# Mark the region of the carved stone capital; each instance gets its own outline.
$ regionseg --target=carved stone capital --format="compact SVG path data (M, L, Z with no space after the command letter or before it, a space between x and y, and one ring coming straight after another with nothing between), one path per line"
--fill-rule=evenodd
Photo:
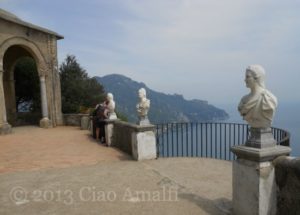
M47 67L44 65L42 65L38 67L38 72L40 77L43 76L45 77L47 73Z

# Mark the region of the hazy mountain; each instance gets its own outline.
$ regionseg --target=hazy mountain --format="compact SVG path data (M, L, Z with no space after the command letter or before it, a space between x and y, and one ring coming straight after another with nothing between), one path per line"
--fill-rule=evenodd
M203 121L222 120L228 118L228 115L224 110L217 108L205 101L195 99L193 100L185 100L182 95L175 94L173 95L157 92L147 87L144 83L140 83L122 75L113 74L102 77L95 77L104 87L106 92L110 92L114 95L114 99L116 103L116 110L126 115L129 121L133 122L137 122L136 105L138 102L138 90L143 87L146 88L147 96L150 100L151 104L148 116L150 121L153 123L168 122L181 122L192 121L190 122Z

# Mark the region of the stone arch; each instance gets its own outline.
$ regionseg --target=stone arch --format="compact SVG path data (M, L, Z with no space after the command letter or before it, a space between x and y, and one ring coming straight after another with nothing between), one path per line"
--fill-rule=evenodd
M7 121L7 107L9 107L9 113L13 114L14 108L12 105L14 103L10 96L13 95L15 85L12 71L16 62L20 57L29 56L35 61L37 69L37 74L39 75L42 109L42 118L40 121L40 127L50 127L63 124L63 117L61 109L61 98L59 73L57 69L57 41L64 37L52 31L38 26L22 20L16 16L4 10L0 9L0 26L1 30L0 35L0 135L11 131L9 123ZM5 103L7 99L9 102Z
M40 76L46 76L47 62L39 48L35 43L25 38L19 37L14 37L6 40L1 44L0 45L0 70L4 71L3 65L3 61L4 55L8 49L12 46L19 46L23 48L31 54L35 61L37 65L38 72Z
M47 82L46 81L46 77L48 77L48 72L49 68L47 66L48 64L45 57L36 43L25 38L21 37L12 37L3 41L0 45L0 72L2 72L2 80L5 75L13 76L12 70L11 70L17 61L16 57L15 62L11 62L7 69L5 65L6 63L5 55L9 50L11 48L16 47L20 48L24 50L27 56L29 56L33 58L35 62L37 67L37 71L40 78L40 87L42 107L42 118L40 121L40 127L47 127L51 126L51 122L48 117L49 115L49 107L47 103L47 100L49 96L49 91L47 94L46 86ZM10 119L16 119L16 108L14 104L14 90L11 89L15 87L13 83L9 83L8 88L5 89L9 89L9 93L11 96L5 95L4 90L4 86L2 86L2 93L4 98L7 96L8 100L4 102L2 109L3 115L2 120L6 125L8 122L7 109L8 108L4 106L9 106L9 113Z

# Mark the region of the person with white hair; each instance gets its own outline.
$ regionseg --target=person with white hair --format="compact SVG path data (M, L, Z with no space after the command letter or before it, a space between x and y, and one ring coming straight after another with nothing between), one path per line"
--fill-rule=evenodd
M238 110L243 118L243 119L247 121L252 128L270 128L271 124L277 104L277 99L271 92L266 89L264 81L265 75L265 71L263 67L259 65L251 65L246 68L246 74L245 78L246 86L250 89L250 93L244 96L241 100L238 106Z

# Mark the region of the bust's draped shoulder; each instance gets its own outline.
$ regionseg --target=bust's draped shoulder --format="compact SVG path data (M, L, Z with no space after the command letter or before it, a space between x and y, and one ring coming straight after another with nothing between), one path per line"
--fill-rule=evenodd
M243 97L240 102L238 108L238 109L240 113L243 117L251 126L256 127L265 127L269 126L272 120L274 112L276 108L277 104L277 100L275 96L270 92L268 90L264 90L258 94L254 96L249 94Z
M254 108L257 103L257 99L255 99L249 95L244 95L246 96L243 96L238 106L239 112L240 110L241 115L243 115L247 113L253 108Z
M261 95L262 97L262 113L264 117L270 120L272 120L273 116L273 112L277 106L277 99L270 91L266 90L263 91Z

